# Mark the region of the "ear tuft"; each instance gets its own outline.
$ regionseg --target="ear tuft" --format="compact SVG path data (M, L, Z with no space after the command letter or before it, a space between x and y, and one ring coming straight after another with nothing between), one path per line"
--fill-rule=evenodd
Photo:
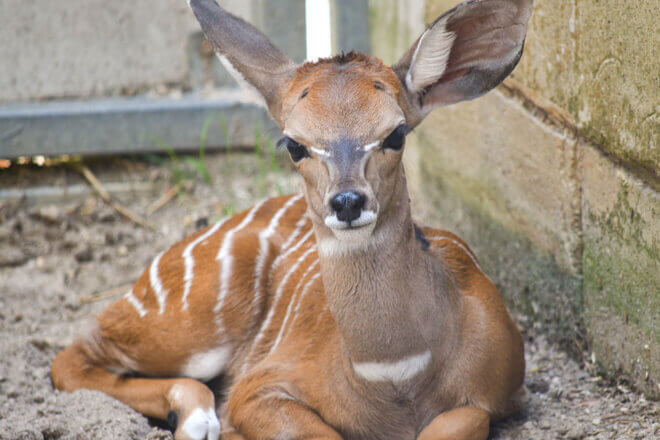
M446 19L442 19L424 32L418 41L417 45L413 54L411 62L405 78L407 88L413 93L417 93L436 82L440 79L446 70L453 44L456 37L456 34L446 29Z
M532 0L467 0L439 17L421 36L394 68L417 112L409 119L419 121L434 108L476 98L491 90L504 80L516 66L522 53L528 23L532 10Z

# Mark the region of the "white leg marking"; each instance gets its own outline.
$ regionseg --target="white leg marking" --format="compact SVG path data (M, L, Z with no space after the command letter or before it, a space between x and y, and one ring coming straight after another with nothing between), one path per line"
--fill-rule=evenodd
M203 352L193 354L187 361L182 368L180 373L184 376L194 378L203 381L208 381L222 372L229 362L231 357L232 351L231 347L227 346L223 346Z
M271 348L270 353L278 346L282 339L284 335L286 326L288 322L293 309L293 305L295 301L296 292L299 290L300 283L304 280L309 273L315 268L319 261L317 258L308 268L304 273L300 279L294 290L288 305L286 313L283 321L274 344ZM285 277L280 285L280 288L285 281L286 277ZM287 277L288 276L291 272L287 273Z
M220 424L214 409L210 408L205 410L201 408L196 408L186 419L180 429L189 437L194 440L218 440L220 436Z
M219 314L229 289L230 279L232 271L233 261L233 256L231 253L233 245L233 239L235 234L247 226L253 220L255 215L265 202L265 199L253 207L244 218L241 223L226 233L216 259L221 262L220 285L220 289L217 301L213 311L217 314L218 328L222 328L221 318Z
M264 321L263 321L258 333L254 339L250 350L241 369L241 373L245 372L245 370L254 351L263 337L268 326L273 317L279 298L282 292L282 286L285 282L285 280L289 275L290 277L291 269L284 277L277 290L273 299L271 307ZM291 253L297 249L311 237L312 230L310 230L295 246L290 249ZM312 251L316 248L312 245L299 259L294 265L296 268L298 263Z
M193 250L198 244L212 235L220 229L229 219L229 217L217 223L203 234L187 245L182 254L184 261L184 266L185 270L184 275L184 289L182 297L182 309L187 311L188 305L187 298L190 292L191 287L194 274L194 263Z
M285 205L273 216L266 229L262 230L259 235L259 241L260 247L257 256L255 267L255 281L254 288L255 294L253 302L254 308L254 315L257 316L259 311L256 306L259 304L262 297L262 287L264 276L264 266L269 253L269 239L274 235L282 217L292 206L302 199L302 194L289 199Z
M165 303L168 291L163 288L161 281L159 277L158 268L161 258L165 252L162 252L156 256L151 265L149 272L150 284L156 296L159 307L159 314L163 314L165 307Z
M128 302L133 306L138 313L141 319L143 317L147 314L147 310L144 307L142 303L136 298L132 289L127 293L126 292L125 297Z
M431 352L428 350L420 354L411 356L395 362L375 362L353 363L353 370L361 377L369 381L387 381L398 382L405 381L414 377L423 371L429 365L431 358Z

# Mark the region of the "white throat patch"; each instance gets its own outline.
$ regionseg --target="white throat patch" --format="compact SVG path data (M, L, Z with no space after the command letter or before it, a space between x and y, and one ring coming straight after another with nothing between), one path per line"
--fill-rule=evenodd
M410 356L395 362L375 362L353 363L353 369L357 375L369 381L381 381L402 382L411 379L419 374L426 369L430 362L432 353L428 350L420 354Z

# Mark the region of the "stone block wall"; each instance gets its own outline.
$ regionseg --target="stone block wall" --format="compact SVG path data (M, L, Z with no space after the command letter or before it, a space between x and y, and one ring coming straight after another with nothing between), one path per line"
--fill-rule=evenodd
M521 325L538 327L574 354L587 352L605 374L624 374L635 386L654 398L660 397L660 161L658 110L660 103L660 58L653 1L642 0L633 4L605 0L567 1L536 0L524 54L519 65L503 85L480 99L436 110L418 127L408 141L406 163L415 210L423 221L454 230L468 241L518 317ZM459 2L455 0L407 0L396 2L370 1L372 52L391 64L406 50L428 23Z
M66 98L86 98L100 96L131 95L155 89L172 86L185 90L211 85L223 86L235 84L214 56L210 47L204 43L199 26L185 0L135 0L131 1L81 0L54 1L50 0L0 0L0 103ZM224 0L221 5L254 24L268 35L298 62L305 58L304 0L281 0L277 2L262 0Z

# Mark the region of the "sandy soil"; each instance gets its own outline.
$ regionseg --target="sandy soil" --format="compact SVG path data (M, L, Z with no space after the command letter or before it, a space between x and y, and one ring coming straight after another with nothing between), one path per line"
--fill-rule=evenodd
M0 439L171 439L171 434L162 424L158 426L124 405L98 392L82 390L71 394L53 391L48 371L54 355L72 341L92 315L128 289L154 255L197 228L248 206L256 199L294 190L295 184L288 171L263 171L249 155L209 157L206 164L214 177L212 184L187 182L182 195L147 218L157 226L155 231L141 228L119 217L115 211L93 197L53 201L32 206L24 201L0 201ZM660 437L660 405L632 392L623 385L605 384L601 378L592 376L565 355L546 343L543 335L526 334L528 399L525 411L516 417L494 425L491 439L651 439ZM123 195L120 199L125 206L143 214L171 182L172 172L162 166L114 162L95 166L95 172L106 182L149 182L155 191ZM74 172L62 170L0 174L0 187L33 185L37 176L40 184L82 183Z

